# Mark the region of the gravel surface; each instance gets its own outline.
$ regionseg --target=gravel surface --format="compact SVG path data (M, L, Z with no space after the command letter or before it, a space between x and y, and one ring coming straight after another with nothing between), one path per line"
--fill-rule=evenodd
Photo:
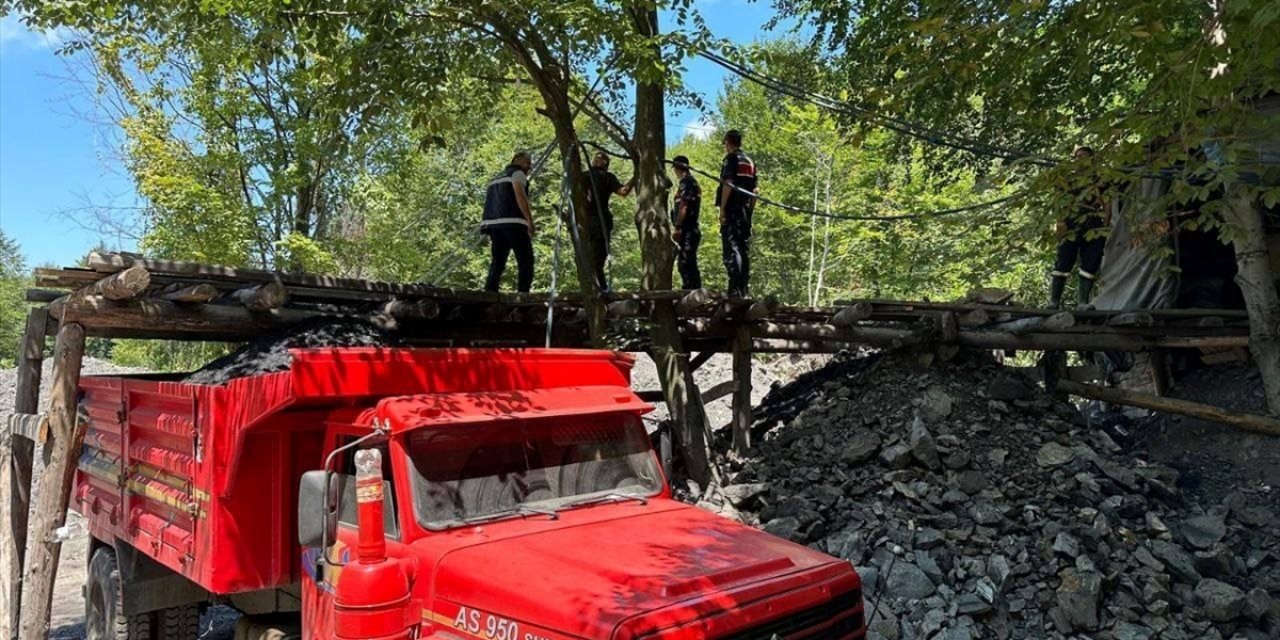
M757 409L759 446L744 456L722 450L719 461L728 485L706 492L690 487L702 506L851 561L863 576L869 609L879 602L869 639L1078 638L1109 640L1273 639L1280 636L1280 520L1274 494L1262 483L1236 483L1219 471L1230 491L1212 500L1185 489L1187 477L1137 445L1122 448L1102 429L1092 428L1074 406L1054 400L1025 378L980 354L963 352L955 362L926 368L906 352L839 360L770 394Z

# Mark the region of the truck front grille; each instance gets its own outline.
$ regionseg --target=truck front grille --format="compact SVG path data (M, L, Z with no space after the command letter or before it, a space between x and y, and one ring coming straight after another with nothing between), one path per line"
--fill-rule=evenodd
M864 613L859 607L861 600L860 591L856 590L837 596L830 601L725 637L720 640L811 640L848 640L864 638ZM840 619L843 614L852 614Z

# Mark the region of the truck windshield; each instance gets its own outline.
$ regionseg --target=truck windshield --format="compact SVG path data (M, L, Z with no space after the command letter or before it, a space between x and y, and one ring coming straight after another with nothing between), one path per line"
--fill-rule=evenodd
M408 444L413 480L415 514L420 524L433 531L511 515L529 515L574 506L593 496L653 496L662 489L660 472L642 424L634 414L611 414L472 424L423 429L409 435Z

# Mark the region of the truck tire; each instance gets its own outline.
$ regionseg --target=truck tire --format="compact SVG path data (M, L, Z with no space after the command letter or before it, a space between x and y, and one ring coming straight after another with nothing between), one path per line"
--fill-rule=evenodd
M86 640L154 640L155 616L151 613L129 616L123 615L123 592L120 588L120 575L114 550L108 547L103 547L95 551L91 560L87 577L86 602Z
M199 632L200 608L198 604L190 604L164 609L157 612L159 625L158 640L197 640Z

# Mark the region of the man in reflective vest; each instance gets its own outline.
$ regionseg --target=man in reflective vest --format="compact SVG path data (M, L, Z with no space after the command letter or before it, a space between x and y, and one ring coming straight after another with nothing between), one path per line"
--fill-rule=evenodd
M528 176L532 166L531 154L522 151L516 153L507 168L487 186L481 232L489 236L491 240L491 260L485 287L487 291L497 292L510 254L514 252L517 264L517 288L519 292L528 292L532 284L534 269L534 258L532 239L536 232L531 214L527 190Z
M728 296L741 298L748 297L750 273L750 254L751 220L757 189L757 177L755 164L742 150L742 133L737 130L730 130L724 135L723 144L726 155L720 171L721 186L718 191L717 203L722 241L722 254L728 277Z

